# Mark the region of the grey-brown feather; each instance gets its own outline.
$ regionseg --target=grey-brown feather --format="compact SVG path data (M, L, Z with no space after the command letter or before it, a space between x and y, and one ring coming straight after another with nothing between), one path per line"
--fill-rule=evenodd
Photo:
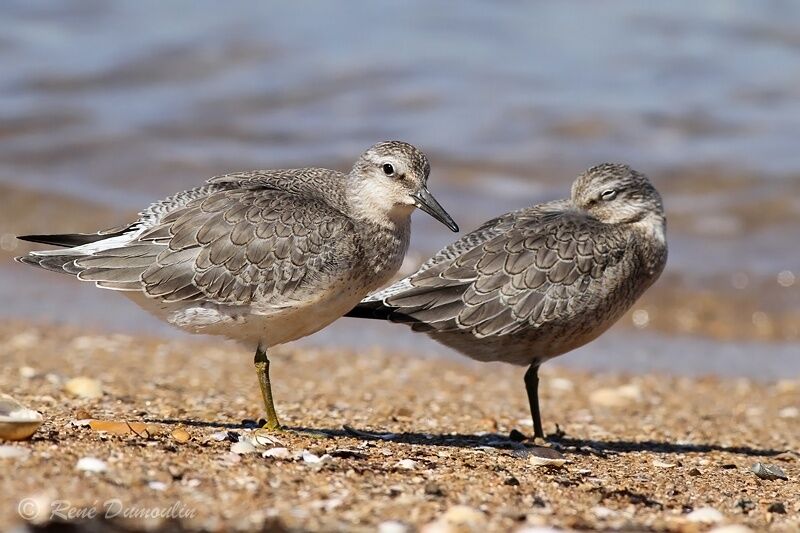
M604 271L619 262L627 248L625 236L577 211L566 209L561 202L519 212L508 221L496 223L494 232L481 231L478 235L470 235L438 253L438 259L410 278L411 289L384 299L385 304L412 318L417 312L425 311L425 320L414 326L416 330L440 332L470 330L478 337L500 334L509 334L524 328L537 326L557 315L567 321L579 305L592 305L582 297L587 283L599 278ZM579 234L586 231L588 225L594 237L578 250ZM614 253L604 253L607 241L613 242ZM459 299L462 305L448 305ZM555 237L558 229L560 240Z
M439 211L426 188L429 169L427 158L415 147L399 141L387 141L371 146L357 160L348 174L320 168L239 172L211 178L204 186L175 194L146 208L133 223L114 231L79 235L31 235L30 240L66 247L58 250L37 250L17 259L21 262L72 275L101 287L125 292L128 297L163 320L193 333L218 334L267 348L311 334L341 316L363 296L386 282L397 270L408 247L411 211L421 202L452 226L449 216Z
M570 200L560 200L508 213L490 221L438 252L414 274L365 299L351 316L384 318L410 324L413 328L476 359L506 361L518 364L531 364L564 353L593 339L619 318L659 275L666 261L666 246L662 239L644 233L634 224L605 223ZM633 174L634 187L649 186L644 177L623 166L602 166L591 169L604 178L608 173ZM664 223L659 198L653 188L653 214L656 227Z
M123 290L138 290L166 301L201 299L206 302L245 306L256 299L269 299L271 306L281 307L306 296L307 286L323 283L348 265L342 263L341 258L351 256L353 251L353 221L331 204L331 197L321 200L317 190L302 185L319 176L321 169L308 169L304 171L275 171L250 174L235 174L212 179L211 184L170 198L143 212L138 224L148 227L124 246L102 250L84 257L70 258L80 279Z

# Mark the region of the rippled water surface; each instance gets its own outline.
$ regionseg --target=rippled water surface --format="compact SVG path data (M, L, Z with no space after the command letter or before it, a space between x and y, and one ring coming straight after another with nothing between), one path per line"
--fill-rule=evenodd
M800 280L800 179L800 2L556 2L303 2L273 3L191 1L65 2L10 0L0 5L0 226L2 315L81 323L126 330L162 331L161 326L115 295L9 263L11 256L26 249L10 236L21 232L78 231L119 224L148 202L224 171L317 164L345 169L365 147L382 138L401 138L421 146L433 160L432 188L465 229L503 211L568 194L572 178L588 165L607 160L625 161L649 174L663 193L670 220L670 264L663 280L640 303L636 322L628 316L608 335L564 363L637 370L674 366L676 371L717 372L731 371L771 377L800 374ZM437 350L426 340L375 325L374 336L354 336L350 320L303 342L386 343L416 351ZM410 267L452 238L443 228L416 214Z

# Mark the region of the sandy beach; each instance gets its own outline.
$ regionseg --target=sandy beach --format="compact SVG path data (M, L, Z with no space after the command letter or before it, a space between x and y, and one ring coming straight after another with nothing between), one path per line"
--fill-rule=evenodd
M358 353L285 347L274 350L273 375L277 406L286 426L325 432L326 436L291 433L265 436L254 430L262 406L248 351L213 339L165 340L11 322L0 327L0 390L44 414L45 422L30 441L1 444L17 451L0 461L0 530L23 525L44 532L64 521L120 531L153 530L376 531L512 531L531 527L618 529L641 531L703 531L736 523L754 530L795 531L800 527L800 426L797 405L800 381L757 382L746 379L694 378L647 375L592 374L548 364L543 368L541 393L549 453L517 439L510 431L531 432L521 369L388 353L375 349ZM779 467L789 479L761 480L751 469L756 462ZM563 455L565 462L540 458Z

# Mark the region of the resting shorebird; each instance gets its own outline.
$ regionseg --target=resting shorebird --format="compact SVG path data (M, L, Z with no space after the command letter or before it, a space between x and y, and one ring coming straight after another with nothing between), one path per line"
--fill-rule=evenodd
M540 363L593 341L623 315L663 271L667 256L666 223L661 197L646 176L620 164L603 164L589 169L574 182L570 200L558 200L508 213L492 220L438 252L414 274L367 298L346 316L386 319L410 324L414 331L424 332L437 341L479 361L500 361L530 367L524 376L536 438L544 438L538 400L538 370Z
M400 267L409 243L410 215L416 206L457 232L457 225L433 197L426 187L430 167L425 155L408 143L392 141L373 145L358 159L349 174L326 169L262 170L229 174L209 179L206 185L176 194L145 209L133 224L93 234L37 235L18 237L23 240L65 247L57 250L33 251L17 260L52 271L71 274L102 288L120 291L144 308L169 323L190 332L219 335L256 346L255 364L267 415L266 429L281 428L272 400L267 349L316 332L340 317L370 292L387 283Z

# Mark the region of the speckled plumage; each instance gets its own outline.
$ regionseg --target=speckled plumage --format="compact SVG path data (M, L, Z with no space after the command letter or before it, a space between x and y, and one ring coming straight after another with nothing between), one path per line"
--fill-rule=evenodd
M122 291L172 324L194 332L222 334L238 340L261 342L268 346L291 340L284 331L260 331L246 325L249 316L269 317L296 308L317 304L314 332L336 318L319 306L321 299L346 300L335 304L339 315L348 309L346 301L361 296L385 283L398 269L409 243L408 208L400 225L386 217L382 224L362 215L350 189L357 188L362 180L352 178L364 174L372 160L361 157L350 175L318 168L240 172L211 178L206 185L176 194L145 209L133 225L86 237L86 244L66 249L31 253L18 259L50 270L70 273L99 287ZM430 169L424 155L407 143L391 142L371 148L407 160L410 171L426 177ZM206 316L196 322L189 319L191 314Z
M646 177L624 165L606 164L591 168L574 182L570 200L559 200L508 213L490 221L438 252L412 275L365 299L349 316L382 318L410 324L412 328L479 361L499 361L536 367L544 361L590 342L610 327L659 276L666 262L665 219L661 199Z
M407 143L391 141L374 145L360 157L349 174L318 168L252 171L213 177L203 186L182 192L147 207L133 224L94 234L26 236L22 239L66 247L59 250L35 251L17 259L24 263L59 272L72 274L101 288L117 290L171 324L194 333L215 334L258 345L260 350L305 336L323 328L358 303L362 297L386 283L400 267L409 243L410 215L416 205L456 229L455 225L426 189L429 164L423 153Z

